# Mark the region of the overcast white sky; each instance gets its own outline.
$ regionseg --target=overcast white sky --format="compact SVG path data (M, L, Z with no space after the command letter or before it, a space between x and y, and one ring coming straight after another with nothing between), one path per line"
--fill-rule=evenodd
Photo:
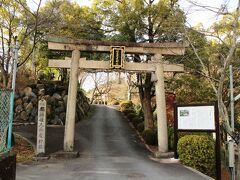
M201 23L205 26L203 27L208 27L220 17L215 13L205 9L194 6L190 3L188 1L190 0L179 0L180 7L182 8L187 15L187 21L193 26L199 24L197 23ZM218 8L225 4L227 4L227 7L229 11L232 11L236 9L238 2L238 0L194 0L194 1L203 5L213 7Z
M186 12L187 16L187 21L191 24L189 25L194 26L200 23L201 23L205 26L203 27L209 27L213 22L217 20L218 16L214 13L205 9L204 9L194 6L190 3L189 2L190 0L179 0L180 7ZM238 0L191 0L201 4L209 6L218 8L222 6L220 5L227 4L228 6L228 10L232 11L233 10L237 7ZM81 6L91 6L93 0L73 0L71 1L75 1ZM34 1L37 2L40 0L28 0L26 1L30 2ZM35 5L32 3L28 3L34 8ZM44 2L43 3L47 0L42 0Z
M218 16L214 13L202 8L195 7L190 3L189 2L190 0L183 0L179 0L180 7L186 12L187 16L187 21L191 24L189 25L194 26L200 23L201 23L205 26L203 27L209 27L213 22L217 20ZM220 5L226 4L228 5L228 9L231 11L235 9L237 6L238 0L191 0L196 2L205 5L218 8L222 6ZM76 2L81 6L91 6L93 0L71 0ZM38 2L40 1L38 0L26 0L28 1L30 6L34 9L36 6L36 4L32 3L33 1ZM42 0L43 4L47 1L46 0Z

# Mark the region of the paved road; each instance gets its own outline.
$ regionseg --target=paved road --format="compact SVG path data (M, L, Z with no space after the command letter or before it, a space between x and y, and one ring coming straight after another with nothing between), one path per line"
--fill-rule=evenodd
M204 180L205 178L191 171L179 164L160 163L154 161L149 158L150 154L145 150L144 145L140 143L136 135L123 118L120 112L105 106L97 106L94 113L89 120L83 121L76 126L76 147L78 147L81 153L80 158L65 160L51 160L44 162L36 162L28 164L21 164L17 166L17 180L97 180L167 180Z

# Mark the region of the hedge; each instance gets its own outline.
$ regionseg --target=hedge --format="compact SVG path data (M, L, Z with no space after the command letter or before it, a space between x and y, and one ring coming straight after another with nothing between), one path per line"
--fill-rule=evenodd
M144 122L142 122L137 125L137 129L141 134L144 130Z
M177 147L177 149L179 156L180 161L184 164L198 170L203 173L209 176L214 177L215 175L215 145L214 141L210 136L206 135L186 135L179 140Z
M134 109L134 103L133 105L132 101L124 101L120 103L120 107L121 111L125 111L127 109Z
M157 137L157 131L152 129L146 129L148 130L144 130L142 134L142 136L146 143L150 145L157 145L158 142Z

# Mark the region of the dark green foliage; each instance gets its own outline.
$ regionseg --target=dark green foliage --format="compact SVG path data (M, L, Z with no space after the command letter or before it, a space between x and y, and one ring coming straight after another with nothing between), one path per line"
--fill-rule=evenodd
M136 118L136 114L133 112L126 114L127 118L131 121L135 118Z
M137 128L137 125L143 121L139 118L137 117L136 117L132 119L132 122L135 128Z
M132 101L123 101L120 105L120 110L123 112L128 109L133 109L134 111L134 103L133 105Z
M137 129L141 134L144 130L144 122L142 122L137 125Z
M111 103L114 105L119 105L121 103L119 101L115 101Z
M129 119L129 120L136 116L136 113L134 109L134 103L133 105L132 101L123 101L120 105L120 109Z
M135 111L138 117L141 117L143 120L144 116L143 110L141 105L136 105L135 107Z
M201 135L205 136L209 136L207 135L211 136L211 132L210 134L206 132L179 132L178 135L178 139L180 139L185 136L190 135L200 135L201 137Z
M174 128L172 127L168 127L168 146L169 150L173 150L174 146Z
M142 134L142 136L146 143L150 145L157 145L158 141L157 140L157 131L152 129L146 129L148 130L144 130Z
M122 111L127 117L128 114L135 113L134 109L130 108L131 109L126 109L123 111Z
M200 135L186 135L179 140L177 149L179 156L180 159L183 164L194 168L207 175L214 177L215 173L215 144L212 138L208 136Z
M183 74L170 79L168 79L167 87L166 87L168 91L173 92L176 94L176 99L178 103L191 103L198 102L196 103L207 102L211 102L216 100L216 96L213 90L208 81L204 78L202 78L195 76L187 74Z

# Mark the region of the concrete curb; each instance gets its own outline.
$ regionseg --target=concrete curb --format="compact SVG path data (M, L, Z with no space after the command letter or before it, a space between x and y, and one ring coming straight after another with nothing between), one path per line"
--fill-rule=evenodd
M44 156L34 156L33 159L35 161L44 161L45 159L45 161L50 159L50 156L46 156L42 155Z
M214 179L204 174L199 171L188 166L186 166L182 164L184 167L199 175L203 177L208 179L209 180L214 180Z
M150 159L156 162L167 164L181 164L179 159L169 158L161 158L163 159L157 158L149 157Z
M59 152L52 153L50 156L51 159L71 159L80 157L80 155L79 151L67 152L61 151L57 151Z

